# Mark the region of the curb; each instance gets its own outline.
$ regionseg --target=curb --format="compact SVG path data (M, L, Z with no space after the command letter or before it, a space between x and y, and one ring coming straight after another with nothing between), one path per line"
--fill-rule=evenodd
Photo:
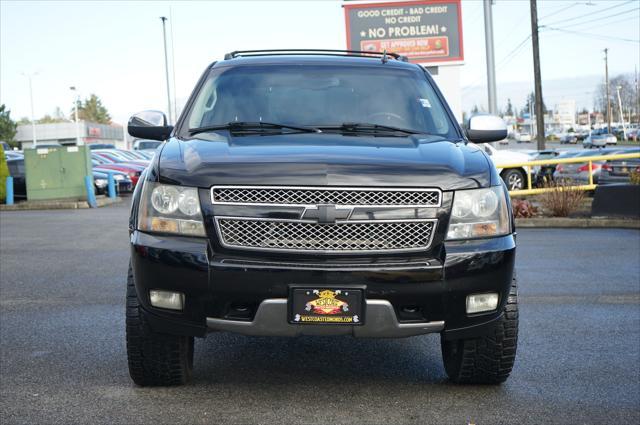
M576 218L552 217L550 218L538 218L516 219L516 228L613 228L636 229L640 229L640 220L636 219L610 218Z
M85 201L51 200L53 201L29 201L19 202L12 205L0 204L0 211L13 211L36 210L46 210L69 209L88 209L90 208L86 200ZM113 204L122 202L122 197L117 197L114 199L106 197L97 197L97 207L104 207Z

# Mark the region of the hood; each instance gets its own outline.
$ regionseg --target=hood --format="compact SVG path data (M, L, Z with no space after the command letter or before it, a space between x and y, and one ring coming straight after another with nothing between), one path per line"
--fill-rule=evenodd
M225 132L202 134L196 139L184 140L172 139L165 144L159 159L160 182L206 188L217 185L376 186L417 187L437 187L443 190L483 187L490 185L494 169L483 152L476 147L462 142L452 143L441 138L420 136L402 137L368 137L326 133L320 134L290 134L270 136L256 135L234 137Z

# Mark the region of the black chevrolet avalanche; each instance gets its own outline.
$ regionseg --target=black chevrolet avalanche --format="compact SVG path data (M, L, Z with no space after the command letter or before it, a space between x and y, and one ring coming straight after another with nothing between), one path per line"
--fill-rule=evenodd
M505 382L515 362L518 326L517 292L514 270L515 232L508 193L492 162L477 144L506 138L506 127L499 118L487 115L473 116L462 130L428 71L397 54L345 51L246 51L227 54L224 60L211 64L202 75L175 126L170 126L161 111L144 111L129 120L128 131L133 137L163 141L135 190L129 223L131 255L127 284L126 331L129 372L137 385L173 385L188 382L192 372L195 337L204 337L210 332L230 332L258 336L349 335L359 338L400 338L439 332L445 369L453 382L493 384Z

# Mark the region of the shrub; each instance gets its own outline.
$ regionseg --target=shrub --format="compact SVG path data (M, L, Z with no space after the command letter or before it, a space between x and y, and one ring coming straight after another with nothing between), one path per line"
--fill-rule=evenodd
M6 179L9 174L8 166L7 165L3 147L4 146L0 145L0 202L4 204L6 197Z
M572 182L563 180L547 183L546 187L552 189L548 192L544 192L540 197L540 200L544 207L552 216L561 217L566 217L577 210L580 206L585 196L585 192L571 187Z
M537 213L537 209L530 201L522 199L512 199L512 206L514 218L531 218Z
M638 171L634 171L630 172L630 183L636 185L640 185L640 170Z

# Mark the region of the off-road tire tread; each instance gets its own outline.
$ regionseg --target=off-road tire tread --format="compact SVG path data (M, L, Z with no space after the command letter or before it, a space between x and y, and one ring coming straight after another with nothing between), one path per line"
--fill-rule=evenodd
M133 272L130 264L127 279L126 306L126 342L129 372L132 379L138 386L165 386L180 385L188 382L191 377L193 362L193 337L157 333L152 330L147 321L144 313L141 309L134 284Z
M515 362L518 334L517 280L514 275L507 302L504 308L504 313L494 326L492 333L481 337L450 341L443 340L443 357L446 371L452 381L463 384L500 384L508 378ZM447 349L455 348L457 352L447 354Z

